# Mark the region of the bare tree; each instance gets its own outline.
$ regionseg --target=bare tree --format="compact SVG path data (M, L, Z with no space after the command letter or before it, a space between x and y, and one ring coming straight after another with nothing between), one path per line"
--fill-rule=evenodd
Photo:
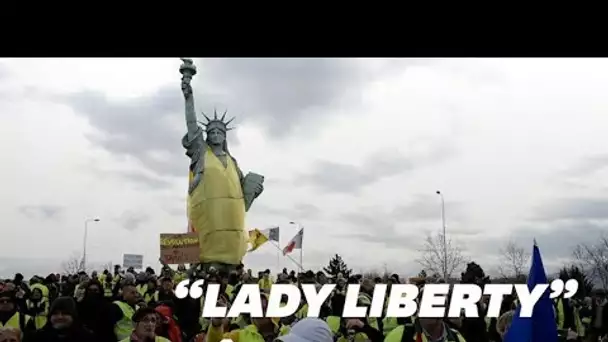
M100 265L100 269L103 273L103 269L104 270L112 271L113 267L113 265L112 261L110 261Z
M579 267L592 279L601 283L604 288L608 288L608 239L605 235L599 238L595 244L580 244L576 246L573 252L573 255Z
M513 278L517 279L525 276L524 273L530 258L530 254L523 248L519 246L513 241L509 241L504 248L500 249L503 264L499 266L498 270L501 276L505 278Z
M64 272L68 274L75 274L79 272L84 270L84 266L83 259L78 253L73 253L71 257L64 261L61 266L62 266Z
M449 238L445 239L445 237L441 232L434 235L428 235L425 240L424 245L421 251L422 255L417 261L424 269L427 273L443 275L444 264L447 266L446 272L448 279L450 279L455 270L463 266L466 262L466 260L462 253L462 249L458 246ZM444 248L444 240L445 242L445 251Z

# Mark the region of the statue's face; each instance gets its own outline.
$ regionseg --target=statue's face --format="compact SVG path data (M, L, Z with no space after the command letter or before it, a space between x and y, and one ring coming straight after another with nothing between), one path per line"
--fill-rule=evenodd
M219 145L224 143L225 139L225 133L221 130L217 128L211 128L207 133L207 140L209 144L214 145Z

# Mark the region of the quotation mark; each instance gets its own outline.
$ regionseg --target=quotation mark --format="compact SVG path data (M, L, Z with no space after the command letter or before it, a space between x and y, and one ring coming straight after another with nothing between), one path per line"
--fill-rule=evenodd
M551 282L550 287L551 291L550 294L550 298L553 299L559 296L563 293L565 299L570 298L575 295L577 291L579 286L578 281L574 279L570 279L565 282L560 279L556 279Z
M175 292L175 296L180 299L186 298L188 296L194 299L198 299L203 295L203 291L202 286L204 283L203 279L196 280L190 287L190 280L188 279L180 282L176 287Z

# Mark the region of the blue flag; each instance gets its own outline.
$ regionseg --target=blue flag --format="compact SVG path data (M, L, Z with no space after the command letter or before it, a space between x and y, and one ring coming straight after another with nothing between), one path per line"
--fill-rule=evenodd
M503 342L558 342L558 333L554 310L552 301L549 296L550 292L549 287L536 304L533 310L532 317L528 318L519 317L520 313L521 307L517 307L512 323L505 336ZM548 283L542 260L538 246L535 243L533 248L532 263L527 284L530 291L538 284L546 284Z

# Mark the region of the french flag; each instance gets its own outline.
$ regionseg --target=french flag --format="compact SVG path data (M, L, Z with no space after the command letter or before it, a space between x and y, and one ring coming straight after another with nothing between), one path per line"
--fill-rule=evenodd
M290 253L295 249L300 249L302 248L303 238L303 228L301 228L299 232L292 238L285 248L283 248L283 255L286 255Z

